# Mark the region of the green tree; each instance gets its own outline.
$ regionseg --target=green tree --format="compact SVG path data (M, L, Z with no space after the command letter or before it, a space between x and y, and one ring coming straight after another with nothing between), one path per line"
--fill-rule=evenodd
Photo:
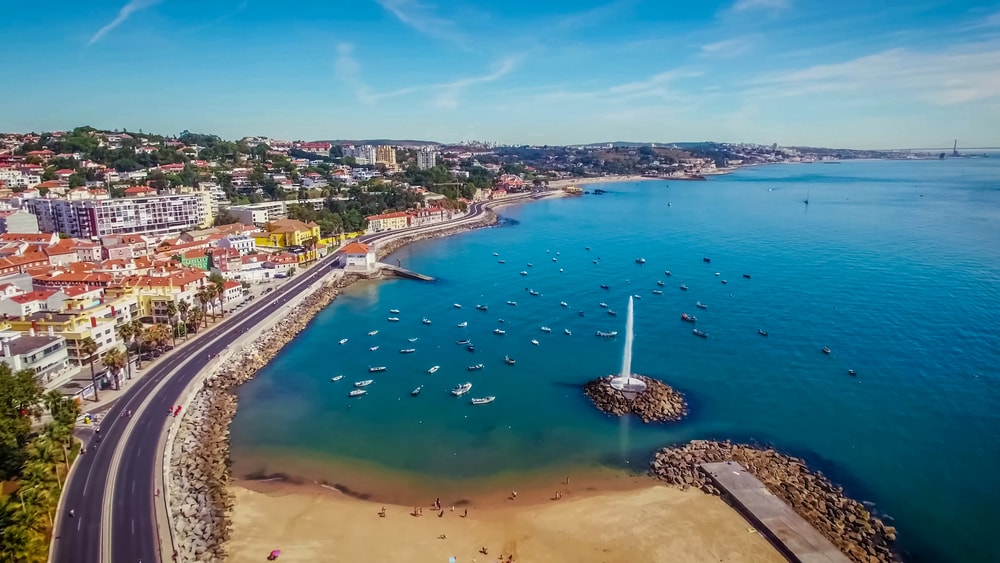
M112 379L116 390L120 389L120 376L127 364L127 358L124 352L116 347L104 353L101 357L102 362L112 374Z
M12 371L6 363L0 363L0 481L16 476L25 458L23 449L28 441L31 430L31 419L40 415L39 404L43 389L35 378L31 370Z
M94 389L94 400L95 402L99 401L98 392L98 384L93 363L95 354L96 354L99 348L98 344L90 337L86 337L79 343L79 351L82 356L86 357L86 362L89 364L92 381Z

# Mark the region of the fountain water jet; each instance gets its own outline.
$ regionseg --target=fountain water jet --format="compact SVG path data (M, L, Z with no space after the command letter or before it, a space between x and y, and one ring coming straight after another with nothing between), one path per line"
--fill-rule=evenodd
M625 331L625 347L623 357L623 363L621 373L612 379L610 383L611 387L622 392L627 399L633 399L647 389L647 384L640 378L632 377L631 367L633 336L634 299L630 295L628 304Z

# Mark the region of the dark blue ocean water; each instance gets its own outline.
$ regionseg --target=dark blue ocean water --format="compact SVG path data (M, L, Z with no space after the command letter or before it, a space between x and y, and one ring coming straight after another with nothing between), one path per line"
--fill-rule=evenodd
M761 441L807 458L879 512L891 515L901 534L901 544L917 561L998 561L991 535L999 525L1000 489L992 473L1000 461L1000 158L934 161L881 161L759 167L703 182L649 182L603 185L611 194L545 201L503 210L504 226L411 245L388 259L438 278L436 283L393 281L355 286L330 307L264 371L242 388L232 436L236 472L280 471L352 485L340 470L348 464L374 474L383 470L405 478L466 481L568 466L623 465L644 468L654 448L699 437ZM620 370L624 338L596 338L595 330L623 330L628 295L636 294L633 371L665 380L688 395L693 413L680 424L648 426L606 418L579 393L582 382ZM349 399L346 391L374 365L388 366L362 399ZM691 335L692 326L678 319L683 311L695 315L708 340ZM470 395L456 400L447 390L467 380L474 384ZM497 395L491 405L471 406L468 398ZM475 354L454 343L465 337L475 342ZM399 324L386 322L392 308L401 309ZM620 313L614 318L598 305L602 301ZM409 390L423 384L422 394L412 399ZM486 368L468 373L466 366L478 363Z

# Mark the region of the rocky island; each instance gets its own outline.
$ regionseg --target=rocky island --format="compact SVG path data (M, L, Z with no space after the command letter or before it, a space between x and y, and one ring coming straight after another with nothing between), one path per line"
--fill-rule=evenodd
M632 376L646 383L646 390L631 400L624 393L610 386L614 376L609 375L588 382L584 386L584 394L590 398L598 409L605 413L620 416L631 413L642 419L644 423L675 421L681 420L687 413L687 404L681 394L662 381L641 375Z

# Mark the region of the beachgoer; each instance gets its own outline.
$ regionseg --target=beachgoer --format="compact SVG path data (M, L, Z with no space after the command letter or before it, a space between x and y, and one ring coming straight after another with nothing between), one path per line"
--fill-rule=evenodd
M159 497L160 493L160 490L158 489L156 489L154 495L155 497Z
M439 513L439 518L444 516L444 512L442 509Z
M512 499L516 499L518 494L516 490L513 490L511 494Z
M468 509L466 508L465 508L463 513L463 517L467 517L468 513Z

